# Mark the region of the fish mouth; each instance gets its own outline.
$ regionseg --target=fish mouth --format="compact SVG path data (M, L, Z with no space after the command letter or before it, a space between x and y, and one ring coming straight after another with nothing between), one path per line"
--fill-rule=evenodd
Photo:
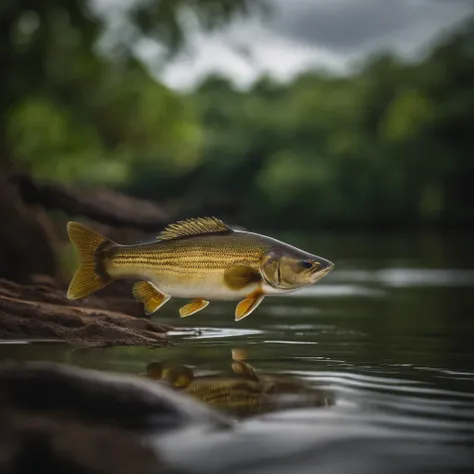
M315 283L320 280L332 271L334 267L334 263L330 262L331 261L327 261L323 264L323 268L319 268L315 271L311 277L311 283Z

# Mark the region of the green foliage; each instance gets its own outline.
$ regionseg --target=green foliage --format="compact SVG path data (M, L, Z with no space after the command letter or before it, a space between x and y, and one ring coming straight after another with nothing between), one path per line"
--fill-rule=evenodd
M140 40L157 41L170 54L175 54L187 39L187 28L182 19L183 13L194 16L205 29L212 29L224 24L237 15L244 15L262 5L261 0L176 0L136 1L120 7L119 2L106 11L97 10L92 3L75 0L50 0L46 2L5 0L0 6L0 143L0 166L11 158L37 176L63 181L84 181L112 185L124 184L137 166L142 170L158 161L166 162L165 173L189 173L200 161L201 128L194 114L194 106L152 79L134 57L133 49ZM103 33L108 37L105 56L98 47ZM117 19L121 24L121 29L110 27Z
M212 77L206 80L189 98L197 106L204 137L204 165L195 173L186 190L187 196L198 196L204 208L217 196L232 196L237 209L245 215L248 221L268 226L305 228L309 229L326 225L359 225L474 224L473 162L474 142L471 128L474 121L473 23L467 23L465 28L446 38L422 62L406 64L388 55L371 58L359 72L344 78L333 77L314 72L304 74L288 85L277 84L265 77L248 92L237 92L225 79ZM210 209L220 209L213 204Z
M387 141L402 142L406 141L410 138L415 138L421 133L424 126L432 119L434 110L433 106L429 99L417 90L402 90L390 105L381 124L381 135L383 139Z
M17 161L32 171L36 176L71 182L86 181L116 186L125 183L137 162L148 164L159 158L164 159L173 156L168 170L189 171L199 160L200 129L194 116L193 107L167 88L157 83L144 73L133 71L110 78L106 77L98 86L94 96L86 95L77 105L68 108L60 102L34 97L27 99L20 103L10 112L7 130L7 141Z
M83 129L77 135L99 135L104 149L99 144L92 146L95 155L111 156L112 161L116 159L117 147L124 145L124 155L128 155L127 145L132 143L140 154L147 154L151 146L169 149L171 142L183 139L185 146L196 137L196 129L186 118L180 123L183 116L182 107L176 96L152 80L135 58L134 51L138 43L144 40L157 42L169 56L177 52L187 41L189 28L183 17L194 17L201 26L209 30L225 24L235 16L244 15L262 6L262 0L136 0L132 2L107 2L107 8L101 11L95 2L77 0L3 0L0 4L0 110L0 165L11 155L17 154L9 148L16 145L22 125L10 124L25 114L25 110L37 110L38 102L42 103L48 118L54 117L56 129L59 117L63 117L62 131L78 128ZM52 146L58 148L58 138L42 146L42 153ZM187 152L177 160L185 164L192 159ZM4 136L8 126L13 128L13 138ZM25 158L20 150L20 160L32 162L32 157ZM60 156L60 160L72 158L70 154ZM32 99L36 106L26 104ZM173 155L177 151L173 144ZM73 172L60 173L65 176Z
M124 15L126 38L117 42L113 56L102 56L92 48L104 27L104 17L82 11L82 2L52 0L46 4L25 0L19 9L13 1L0 8L0 23L9 25L11 44L10 54L0 53L0 62L9 72L0 77L0 117L5 125L7 149L17 162L39 176L65 181L85 181L114 186L140 196L178 203L185 214L222 213L226 208L238 213L247 224L257 223L261 226L315 229L324 226L447 224L474 224L474 140L472 130L474 122L474 22L470 22L442 40L423 61L407 64L388 54L370 58L361 69L346 77L335 77L315 71L305 73L288 84L280 84L265 76L247 91L236 90L226 78L210 76L191 93L177 94L153 79L129 52L137 38L157 38L172 54L184 41L186 32L179 20L181 11L193 11L205 26L212 29L235 15L245 14L253 1L186 0L134 2Z

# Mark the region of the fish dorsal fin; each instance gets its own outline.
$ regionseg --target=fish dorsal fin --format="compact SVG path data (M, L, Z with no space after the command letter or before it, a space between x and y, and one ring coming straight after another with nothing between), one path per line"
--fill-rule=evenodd
M171 224L164 229L158 238L160 240L169 240L182 238L191 236L207 234L228 233L234 232L231 228L227 226L224 222L217 218L213 217L200 217L198 218L192 218Z

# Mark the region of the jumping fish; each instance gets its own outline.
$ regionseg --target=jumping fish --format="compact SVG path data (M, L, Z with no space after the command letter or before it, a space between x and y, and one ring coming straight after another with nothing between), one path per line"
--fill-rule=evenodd
M172 297L192 299L179 310L180 317L187 317L203 309L213 300L239 301L235 311L235 321L241 320L254 311L266 296L287 294L317 282L331 271L335 265L330 261L270 237L246 231L233 229L216 217L200 217L169 224L153 242L125 245L116 243L85 225L77 222L67 222L68 234L79 255L79 266L68 288L67 297L72 300L82 298L104 287L115 280L129 278L140 280L133 285L132 293L136 299L144 305L144 310L147 315L154 313Z

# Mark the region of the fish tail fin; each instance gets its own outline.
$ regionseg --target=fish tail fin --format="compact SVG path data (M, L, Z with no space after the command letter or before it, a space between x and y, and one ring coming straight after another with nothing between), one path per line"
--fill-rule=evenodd
M114 242L85 225L77 222L69 221L67 227L69 237L75 248L79 257L79 265L70 283L67 293L67 298L72 300L82 298L103 288L113 280L106 270L105 261L103 250L107 249L116 245Z

